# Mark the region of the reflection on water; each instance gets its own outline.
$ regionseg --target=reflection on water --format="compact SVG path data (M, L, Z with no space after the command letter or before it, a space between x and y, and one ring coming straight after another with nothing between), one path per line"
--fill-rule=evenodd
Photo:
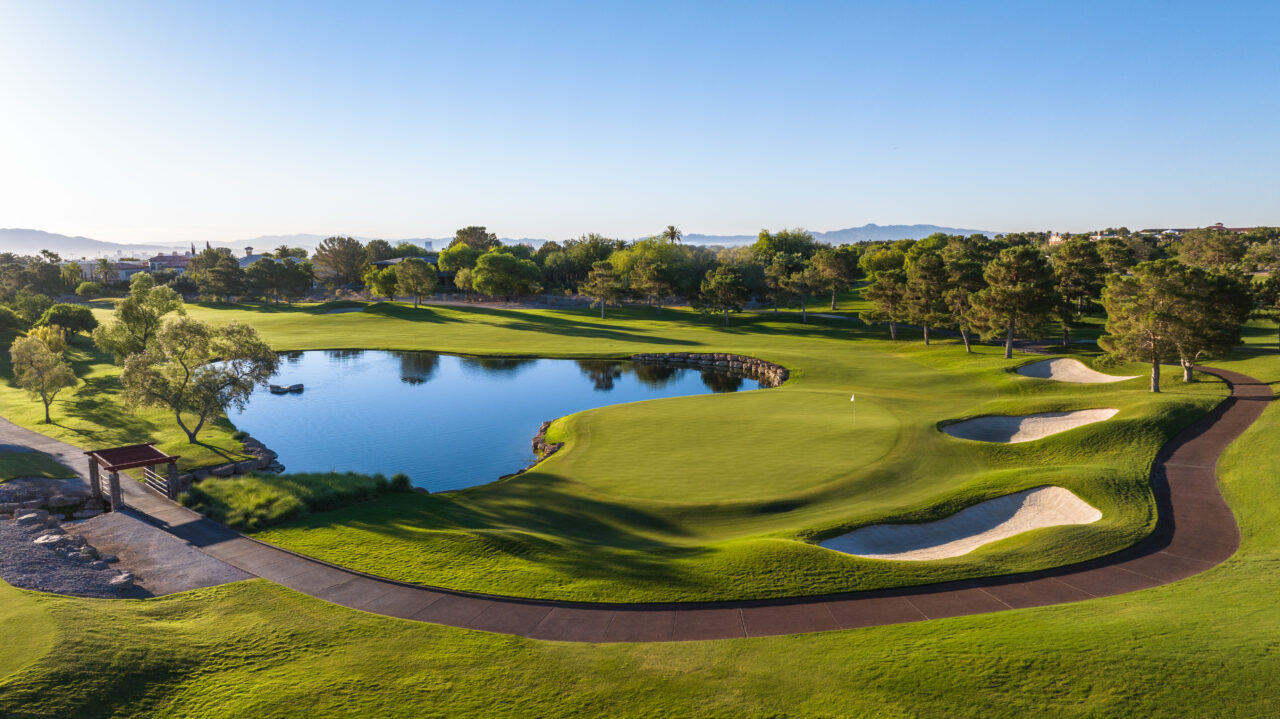
M609 360L560 360L462 357L429 352L336 350L286 353L274 384L305 384L302 394L272 395L265 390L256 391L243 412L233 414L232 421L277 452L288 471L406 472L417 486L437 491L483 484L520 469L534 459L529 442L541 422L594 407L640 400L758 388L760 383L713 370Z

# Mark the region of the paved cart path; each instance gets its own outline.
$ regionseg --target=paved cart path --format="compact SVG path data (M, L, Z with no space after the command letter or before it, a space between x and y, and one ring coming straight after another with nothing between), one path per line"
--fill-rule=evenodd
M1219 492L1215 467L1221 452L1261 415L1273 395L1269 385L1235 372L1201 367L1231 384L1231 396L1160 449L1150 475L1158 506L1158 524L1152 535L1129 549L1088 562L1031 573L906 588L786 599L696 603L614 604L533 600L484 595L395 582L339 567L258 542L176 504L134 482L125 482L128 511L226 564L306 594L355 609L405 619L548 640L587 642L641 642L721 639L849 629L1066 603L1142 590L1193 576L1228 559L1239 546L1236 520ZM84 463L81 450L6 423L0 427L0 442L22 443L73 461L73 469Z

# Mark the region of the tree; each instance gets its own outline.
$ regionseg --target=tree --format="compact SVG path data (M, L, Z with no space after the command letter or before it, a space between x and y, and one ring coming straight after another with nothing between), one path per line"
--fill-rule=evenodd
M279 277L280 283L278 291L290 305L295 299L303 298L311 288L315 278L312 264L307 261L299 261L291 257L284 260L281 264L282 268Z
M86 281L77 286L75 293L79 296L88 299L99 297L105 293L105 288L102 283L94 281Z
M807 301L810 295L825 288L822 277L806 262L798 254L788 255L779 254L775 256L775 262L782 258L788 258L783 264L790 267L791 271L780 273L777 279L781 291L799 299L802 313L802 323L807 323Z
M1255 270L1270 273L1280 272L1280 241L1273 240L1250 245L1245 255L1244 261L1247 266Z
M358 282L368 262L368 255L364 247L359 241L349 237L335 237L324 239L318 246L313 254L313 260L316 277L331 287L344 287Z
M470 269L474 267L482 252L466 244L456 244L442 251L438 259L440 271L455 272L465 268Z
M617 303L623 292L623 286L619 277L609 262L603 261L594 264L583 286L584 294L593 299L592 306L600 305L601 319L605 319L605 309L608 303Z
M793 294L793 289L788 279L792 274L803 270L805 263L804 258L798 253L779 252L772 255L764 269L765 283L768 298L772 301L775 316L780 303L789 299Z
M502 252L488 252L480 256L471 274L472 284L476 290L491 297L504 297L509 301L520 295L532 294L540 290L541 272L532 260L520 259L510 254Z
M36 338L42 341L49 350L60 356L64 355L67 349L67 334L64 329L56 325L44 325L46 326L36 327L27 332L27 336Z
M121 376L124 402L131 407L162 407L172 411L178 425L186 434L190 443L195 444L199 433L207 421L220 415L232 406L242 409L254 388L265 384L277 369L279 358L251 326L235 321L219 329L189 317L175 317L166 321L146 351L129 356ZM194 423L189 426L184 414L192 418Z
M454 283L457 288L463 291L465 298L469 298L470 294L474 289L473 272L472 268L463 268L458 270L454 278Z
M906 255L903 250L891 247L882 247L873 251L869 250L862 253L859 259L859 267L867 277L873 278L881 272L903 270L905 266Z
M104 257L99 259L96 263L94 267L93 275L96 280L105 284L115 281L118 277L118 273L113 264L110 260Z
M1128 271L1136 262L1135 254L1132 248L1123 240L1118 237L1105 237L1096 242L1096 247L1109 273L1123 273Z
M950 239L941 252L947 272L948 284L946 299L951 321L959 331L967 353L972 353L970 338L970 329L971 297L986 286L983 272L986 239L966 238L957 236Z
M297 260L305 260L307 257L307 252L305 248L299 247L289 247L288 245L282 244L276 248L272 253L273 257L278 260L284 260L290 258Z
M1193 382L1193 370L1200 357L1227 356L1241 340L1241 327L1253 309L1253 300L1246 282L1233 275L1205 271L1198 268L1191 268L1183 273L1184 279L1181 290L1184 302L1174 327L1173 341L1177 349L1184 382Z
M901 270L879 270L864 292L864 296L872 305L870 309L859 314L860 319L866 323L887 322L890 332L891 340L896 341L896 325L908 316L905 302L906 288L905 272Z
M1183 297L1181 290L1185 266L1173 260L1162 260L1135 265L1132 276L1114 274L1109 277L1103 292L1103 305L1107 313L1106 334L1099 339L1099 347L1120 358L1151 362L1150 391L1160 393L1160 363L1178 358L1174 336Z
M701 282L696 307L701 311L709 313L722 313L725 325L729 326L729 312L740 312L749 298L749 293L740 273L735 268L728 266L719 266L707 272L705 279Z
M861 270L858 263L860 252L856 247L847 245L837 248L823 248L817 251L810 260L814 270L831 293L831 311L836 310L837 296L839 292L847 291L861 276Z
M59 303L52 306L44 312L34 325L38 327L56 325L73 334L82 332L88 334L98 327L98 323L91 310L83 306L65 303Z
M62 266L60 270L60 276L63 283L68 289L77 287L84 279L84 274L83 269L78 262L71 262Z
M683 233L673 225L668 225L661 234L663 240L670 244L681 244L683 236Z
M1277 323L1278 327L1278 333L1280 333L1280 274L1272 273L1256 286L1254 292L1255 303L1254 312L1255 317Z
M54 302L50 297L37 293L33 293L24 289L17 292L11 304L12 308L25 323L29 326L36 322L46 310L53 306Z
M400 294L414 297L414 306L419 307L420 298L434 293L437 282L437 270L435 266L419 258L409 257L398 264L396 273L397 285Z
M1096 246L1086 239L1074 238L1064 242L1052 258L1055 287L1059 300L1054 312L1058 315L1062 329L1064 346L1069 345L1069 333L1071 326L1078 323L1080 317L1098 308L1097 301L1104 283L1105 264Z
M389 300L393 300L398 285L397 270L395 265L380 267L376 265L370 265L363 274L362 280L370 292L371 297L384 296Z
M156 287L151 277L145 273L138 273L132 278L130 292L126 298L117 304L111 323L100 326L93 331L93 340L100 349L112 353L118 363L122 363L127 356L144 351L155 337L164 316L172 312L183 315L185 311L181 297L171 288L163 286Z
M10 308L0 304L0 330L21 330L26 326L20 317Z
M1180 237L1177 249L1177 258L1185 265L1211 270L1220 270L1240 264L1244 258L1247 248L1246 244L1237 234L1209 229L1197 229L1185 233Z
M794 229L784 229L774 233L764 230L759 232L757 241L752 245L752 251L762 263L769 263L774 256L780 253L798 254L806 260L816 252L819 248L811 234L800 228Z
M943 324L953 319L948 304L949 279L946 266L941 255L934 251L926 251L917 256L907 269L905 280L903 300L908 320L922 327L924 345L930 345L929 328Z
M673 293L673 286L667 277L666 268L653 259L647 258L642 258L633 265L630 275L630 287L633 293L643 299L656 305L658 315L661 316L663 298Z
M11 346L10 351L14 375L19 387L26 390L32 398L38 398L43 402L45 423L51 423L50 406L62 389L75 386L77 380L69 364L62 359L61 354L51 350L42 339L36 336L28 336L15 339Z
M984 268L984 278L988 286L971 297L971 319L974 326L980 329L985 338L996 336L1003 331L1005 335L1005 359L1011 359L1014 333L1019 328L1032 328L1047 318L1054 308L1056 300L1052 269L1038 249L1029 245L1019 245L1005 249Z
M464 244L482 253L502 245L495 233L488 233L486 226L469 226L458 230L446 250Z
M365 247L368 261L373 262L389 259L396 257L395 251L391 244L387 241L382 239L369 240Z

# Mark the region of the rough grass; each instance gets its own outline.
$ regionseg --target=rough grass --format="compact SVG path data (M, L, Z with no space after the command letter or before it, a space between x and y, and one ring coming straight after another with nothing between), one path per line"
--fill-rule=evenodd
M371 500L391 491L391 485L384 476L334 472L330 473L298 473L279 475L254 473L234 478L208 478L191 486L180 498L181 503L230 526L245 530L255 530L286 521L303 517L314 511L332 511L352 504Z
M22 477L53 478L65 478L74 477L75 473L49 456L40 452L0 451L0 482Z

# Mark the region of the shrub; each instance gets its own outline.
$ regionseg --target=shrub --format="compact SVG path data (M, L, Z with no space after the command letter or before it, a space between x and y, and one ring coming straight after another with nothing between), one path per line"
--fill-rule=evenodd
M193 485L181 497L181 503L215 520L239 529L253 531L301 517L312 511L326 511L373 499L391 490L392 484L382 475L331 472L276 475L254 473L234 478L209 478Z
M0 329L9 329L18 330L23 329L27 326L18 315L10 308L0 304Z
M79 284L75 291L78 296L85 298L96 298L104 295L106 291L105 287L102 283L94 281L87 281Z
M64 303L57 303L48 308L35 323L35 327L50 326L59 326L73 334L80 333L90 334L99 324L89 308L79 305Z
M238 441L242 441L249 437L249 435L246 431L238 430L231 435L234 440Z
M409 476L404 473L397 473L392 476L390 483L389 491L394 492L409 492L414 490Z

